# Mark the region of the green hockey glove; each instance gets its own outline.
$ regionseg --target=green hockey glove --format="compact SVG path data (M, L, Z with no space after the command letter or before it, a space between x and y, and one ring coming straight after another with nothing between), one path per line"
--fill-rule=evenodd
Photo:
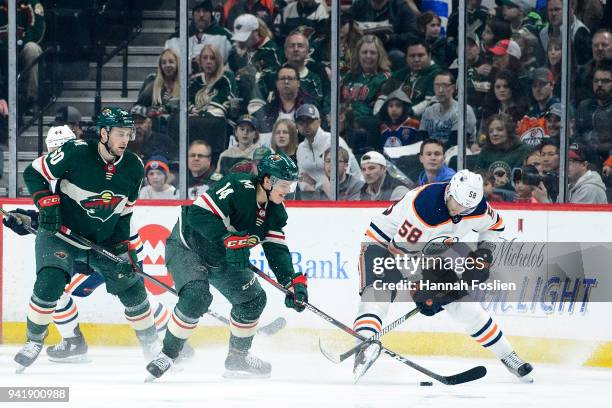
M36 200L36 205L39 210L39 227L51 232L55 233L59 231L61 226L60 199L60 196L56 194L51 194L50 191L48 195L44 195Z
M286 307L295 309L296 311L301 312L306 308L303 303L308 301L307 282L307 277L300 273L294 273L292 276L290 281L284 286L291 292L286 295L285 302Z
M230 232L223 236L223 243L226 249L225 257L228 264L240 269L248 268L249 264L250 251L250 247L253 246L253 240L246 231L232 233Z

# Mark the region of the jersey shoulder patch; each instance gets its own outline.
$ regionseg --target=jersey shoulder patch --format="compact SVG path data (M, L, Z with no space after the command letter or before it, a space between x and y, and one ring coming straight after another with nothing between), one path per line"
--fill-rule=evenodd
M413 206L415 214L427 225L432 227L446 222L451 219L444 199L444 194L445 188L448 183L433 183L428 185L427 185L420 191L419 191L414 199Z

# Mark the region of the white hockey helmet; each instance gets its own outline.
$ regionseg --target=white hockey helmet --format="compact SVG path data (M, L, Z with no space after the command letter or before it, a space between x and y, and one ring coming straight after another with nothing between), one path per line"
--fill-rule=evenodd
M483 181L481 176L479 175L464 169L456 173L451 179L446 191L446 200L451 195L457 203L466 208L472 210L479 204L483 197Z
M45 142L48 150L59 147L69 140L76 139L76 136L70 128L66 124L61 126L54 126L49 129Z

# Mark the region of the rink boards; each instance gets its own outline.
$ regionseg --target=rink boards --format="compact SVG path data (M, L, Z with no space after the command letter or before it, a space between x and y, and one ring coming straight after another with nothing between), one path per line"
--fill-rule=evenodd
M357 264L360 243L371 216L381 211L385 204L373 203L340 203L332 208L326 203L288 203L289 222L285 232L296 270L307 274L309 279L310 302L350 326L357 310L359 280ZM559 304L549 311L537 303L525 311L520 311L515 304L488 304L487 307L520 352L533 361L568 362L599 366L612 366L612 326L609 322L612 303L590 303L582 308L578 301L571 313ZM530 242L605 242L612 229L612 214L608 206L532 205L528 208L509 204L498 204L498 208L506 223L505 237ZM1 234L0 302L2 323L0 337L5 344L23 342L25 314L34 279L34 237L21 237L4 228ZM444 312L430 318L417 316L385 337L387 344L402 353L433 355L479 356L488 357ZM179 202L157 202L140 203L135 209L133 220L141 235L145 250L144 270L167 283L172 282L164 265L165 240L177 219ZM124 319L121 305L101 288L85 299L77 299L81 322L88 322L83 328L91 344L135 344L135 339ZM315 348L318 337L332 341L346 342L332 326L309 312L298 314L285 308L280 294L265 282L261 282L268 295L268 305L260 321L265 323L279 316L287 318L288 326L279 336L284 336L289 347ZM194 341L213 343L223 341L228 335L228 330L209 316L201 319ZM170 309L176 301L174 296L161 289L147 283L148 289ZM228 315L230 305L215 291L212 310ZM251 261L264 270L269 270L260 246L252 250ZM4 209L33 208L26 200L3 200ZM412 302L393 305L388 321L413 307ZM49 341L54 341L57 335L53 328Z

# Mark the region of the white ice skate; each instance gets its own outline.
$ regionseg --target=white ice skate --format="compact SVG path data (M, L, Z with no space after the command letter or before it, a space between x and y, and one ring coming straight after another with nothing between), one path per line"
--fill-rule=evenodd
M506 357L501 360L505 367L521 381L527 383L531 383L534 381L530 374L534 368L530 364L524 361L513 351L513 352Z
M268 363L246 352L238 351L230 351L225 361L225 366L226 370L222 377L227 378L238 378L242 379L253 378L269 378L271 374L271 365Z

